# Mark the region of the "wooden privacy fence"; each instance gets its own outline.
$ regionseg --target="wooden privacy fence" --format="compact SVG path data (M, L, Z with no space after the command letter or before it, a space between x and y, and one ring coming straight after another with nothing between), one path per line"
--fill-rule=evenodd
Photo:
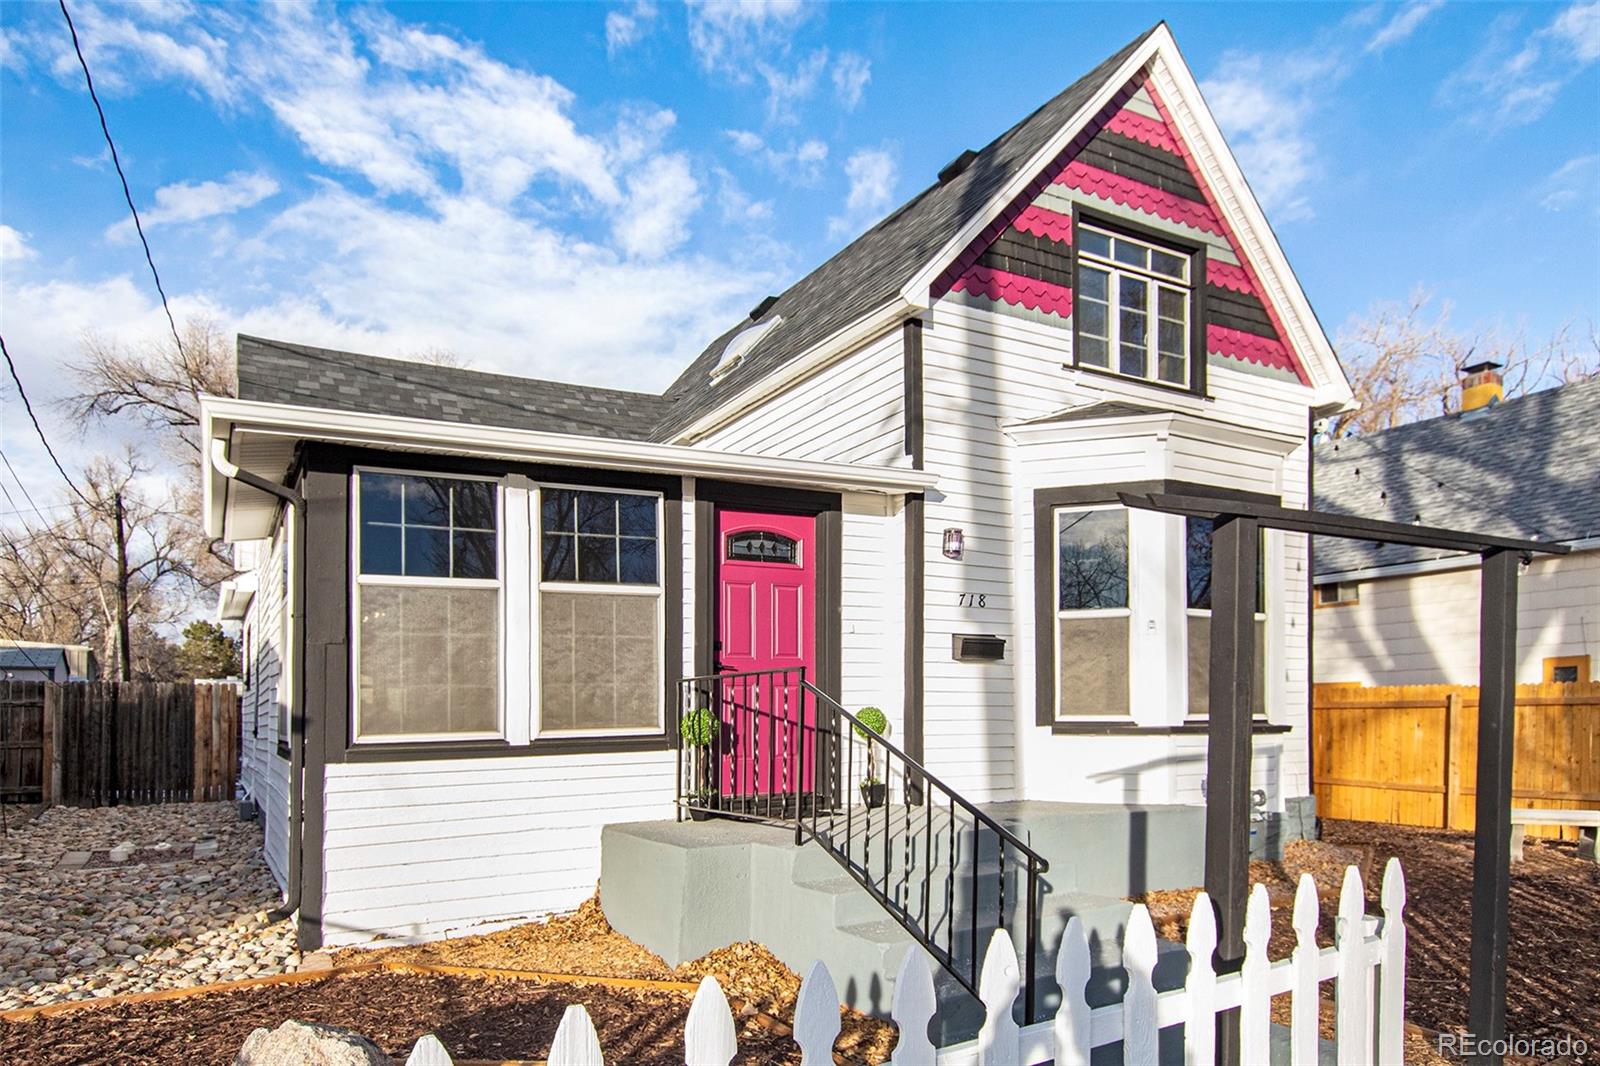
M1335 947L1319 948L1314 940L1321 906L1310 875L1302 875L1292 911L1296 943L1291 959L1269 962L1271 915L1265 886L1255 886L1245 917L1246 954L1241 972L1218 975L1212 965L1217 923L1209 898L1202 892L1193 904L1186 946L1190 964L1185 987L1158 993L1152 982L1157 940L1148 911L1141 903L1132 910L1122 946L1128 984L1122 1001L1090 1009L1084 997L1090 974L1090 948L1079 918L1069 919L1055 967L1063 1002L1055 1017L1026 1027L1015 1024L1014 1007L1022 983L1014 944L1003 928L995 932L985 957L979 991L987 1016L976 1040L936 1049L926 1034L937 1009L933 981L925 953L914 948L903 958L890 1011L900 1034L891 1061L906 1066L1088 1066L1092 1049L1120 1043L1128 1066L1156 1066L1160 1029L1182 1025L1186 1064L1215 1062L1216 1015L1237 1008L1240 1016L1242 1063L1268 1063L1272 997L1291 996L1290 1059L1294 1064L1319 1062L1320 984L1334 984L1336 1049L1339 1066L1398 1065L1403 1061L1403 1014L1406 954L1404 879L1398 860L1390 859L1384 876L1381 920L1365 916L1365 893L1357 869L1347 867L1339 901ZM833 1046L841 1031L839 997L825 965L813 963L797 999L792 1031L804 1064L833 1064ZM725 996L714 978L705 977L695 996L684 1027L684 1061L695 1066L725 1066L738 1054L736 1028ZM585 1008L568 1005L547 1055L548 1066L602 1066L605 1054ZM443 1044L431 1034L417 1041L407 1066L450 1066L452 1059Z
M1475 686L1430 685L1367 687L1350 684L1319 684L1314 687L1313 716L1314 787L1319 814L1326 817L1466 830L1475 828L1478 692ZM1600 807L1600 683L1546 683L1516 686L1513 796L1516 807L1576 809ZM1530 826L1530 833L1554 837L1577 834L1575 829Z
M0 687L0 722L5 728L0 793L28 802L82 806L225 800L233 798L237 780L239 748L239 699L235 682L9 682Z

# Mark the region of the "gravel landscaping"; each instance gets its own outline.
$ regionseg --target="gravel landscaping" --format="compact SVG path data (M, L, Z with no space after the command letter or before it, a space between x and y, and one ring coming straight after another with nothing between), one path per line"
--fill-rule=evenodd
M24 822L11 817L0 847L0 1010L240 979L294 970L300 962L289 922L269 923L266 914L280 903L279 892L262 858L259 823L240 823L232 803L195 803L91 809L56 807Z

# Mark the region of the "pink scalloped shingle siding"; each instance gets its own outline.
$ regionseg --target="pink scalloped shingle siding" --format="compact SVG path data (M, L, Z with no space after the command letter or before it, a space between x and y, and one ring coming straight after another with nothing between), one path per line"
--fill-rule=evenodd
M1116 133L1175 154L1179 153L1176 139L1164 122L1124 107L1113 115L1106 124L1106 128Z
M1206 331L1208 352L1292 373L1298 373L1295 359L1279 340L1213 324L1207 326Z
M1072 290L1066 287L979 265L973 265L952 286L952 290L1000 301L1034 310L1054 313L1065 318L1070 317L1072 310Z
M1012 224L1014 229L1041 237L1055 240L1068 244L1072 243L1072 220L1070 216L1036 205L1029 205L1016 219Z
M1055 179L1055 183L1175 222L1221 236L1224 230L1208 205L1180 197L1140 182L1074 159Z
M1256 291L1247 273L1242 267L1212 258L1208 258L1206 265L1207 282L1212 285L1248 295L1255 295Z

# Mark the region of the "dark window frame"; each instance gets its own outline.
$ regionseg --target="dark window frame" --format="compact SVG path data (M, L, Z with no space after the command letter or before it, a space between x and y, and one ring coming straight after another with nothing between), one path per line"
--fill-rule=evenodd
M1072 214L1073 240L1073 263L1072 367L1077 370L1170 393L1189 394L1204 398L1207 394L1207 368L1208 356L1205 331L1206 244L1184 235L1130 221L1074 202ZM1081 291L1081 228L1086 223L1094 227L1160 246L1163 250L1189 258L1190 336L1189 381L1182 385L1153 378L1141 378L1121 373L1112 366L1100 367L1080 362L1080 349L1078 302ZM1118 353L1110 351L1108 361L1114 364ZM1114 302L1109 313L1115 314Z

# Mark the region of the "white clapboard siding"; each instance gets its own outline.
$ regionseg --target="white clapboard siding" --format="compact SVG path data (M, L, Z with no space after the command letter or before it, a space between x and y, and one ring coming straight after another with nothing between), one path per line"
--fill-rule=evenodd
M1084 998L1090 971L1088 944L1079 918L1069 919L1059 948L1056 975L1063 999L1055 1017L1021 1028L1013 1020L1021 983L1015 946L1003 927L994 933L985 956L977 994L987 1015L976 1039L937 1050L926 1037L936 1002L928 958L920 949L907 952L900 966L890 1013L899 1035L890 1061L898 1066L1085 1066L1093 1049L1121 1042L1123 1061L1131 1066L1156 1066L1161 1028L1185 1027L1185 1062L1191 1066L1214 1062L1216 1015L1235 1008L1240 1012L1242 1062L1267 1063L1271 998L1286 993L1293 995L1292 1062L1318 1061L1316 993L1319 983L1335 979L1339 985L1338 1061L1401 1066L1405 941L1402 921L1405 887L1398 860L1389 859L1382 892L1384 916L1376 934L1367 932L1361 881L1354 867L1348 868L1340 900L1340 941L1336 948L1317 949L1313 941L1318 905L1314 884L1304 877L1295 900L1296 957L1269 964L1270 906L1263 886L1254 888L1247 907L1244 969L1218 977L1211 968L1216 932L1210 900L1202 891L1194 901L1187 944L1190 966L1185 988L1157 993L1151 979L1157 956L1155 931L1146 907L1135 905L1121 946L1128 980L1122 1001L1090 1009ZM792 1033L804 1066L830 1066L841 1029L839 993L826 967L818 960L805 975L796 1004ZM715 978L704 977L688 1010L683 1037L684 1061L695 1066L727 1066L737 1053L737 1032L729 1005ZM547 1053L548 1066L601 1066L605 1056L585 1008L568 1005ZM446 1049L431 1034L418 1041L407 1066L444 1066L451 1061ZM1347 990L1368 990L1358 1009L1346 1002Z

